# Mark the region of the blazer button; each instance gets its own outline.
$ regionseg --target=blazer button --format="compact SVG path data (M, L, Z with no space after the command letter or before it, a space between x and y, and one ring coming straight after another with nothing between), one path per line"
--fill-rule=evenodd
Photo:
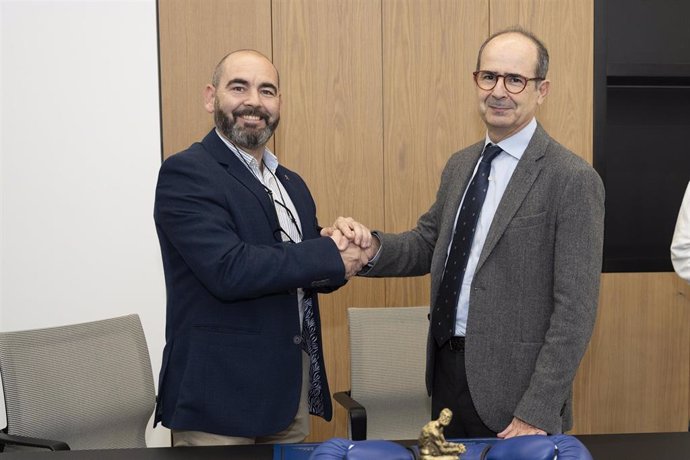
M293 342L295 345L299 345L301 344L303 339L302 338L300 335L296 335L294 336L293 337Z

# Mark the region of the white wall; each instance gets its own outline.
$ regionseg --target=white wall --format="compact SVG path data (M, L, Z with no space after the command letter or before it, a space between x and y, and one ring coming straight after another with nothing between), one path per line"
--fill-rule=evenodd
M161 157L155 0L0 1L0 330L16 330L81 322L138 312L146 332L156 381L164 342L165 292L159 249L152 217L154 187ZM0 426L5 426L3 408Z

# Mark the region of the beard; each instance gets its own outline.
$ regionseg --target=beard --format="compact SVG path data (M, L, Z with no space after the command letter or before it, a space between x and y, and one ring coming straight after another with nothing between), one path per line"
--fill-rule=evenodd
M278 116L270 123L270 115L262 109L256 108L239 109L232 112L232 119L224 112L220 109L217 97L214 103L214 119L216 126L223 135L233 143L244 149L253 150L266 144L275 131L281 118ZM235 120L239 117L248 115L259 116L265 122L266 126L261 129L247 128L238 125Z

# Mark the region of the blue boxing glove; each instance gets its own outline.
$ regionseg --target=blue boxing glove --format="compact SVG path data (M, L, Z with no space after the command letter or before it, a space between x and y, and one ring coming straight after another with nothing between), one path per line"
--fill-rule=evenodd
M466 453L461 456L462 460L553 460L557 458L557 449L555 445L547 436L539 435L531 435L529 436L521 436L498 441L492 444L477 444L468 446Z
M413 460L413 455L408 449L401 445L390 441L374 440L364 441L355 442L353 447L350 448L345 458L347 460L370 460L374 459L381 460Z
M310 460L370 460L374 459L381 460L413 460L413 455L408 449L394 442L378 440L354 441L338 438L333 438L318 446L310 456Z
M581 442L572 436L564 435L545 436L541 435L529 435L516 437L496 442L495 444L477 444L469 446L466 453L461 456L462 460L585 460L592 460L591 454Z
M460 460L593 460L588 450L577 438L567 435L544 436L540 435L531 435L512 438L489 443L468 443L466 453L460 455ZM415 457L408 449L394 442L374 440L364 441L354 441L338 438L333 438L318 446L310 456L310 460L411 460Z
M558 449L558 459L563 460L594 460L588 450L578 439L573 436L567 435L554 435L549 437L556 445Z
M339 460L344 459L353 441L340 438L332 438L320 444L312 453L309 458L311 460Z

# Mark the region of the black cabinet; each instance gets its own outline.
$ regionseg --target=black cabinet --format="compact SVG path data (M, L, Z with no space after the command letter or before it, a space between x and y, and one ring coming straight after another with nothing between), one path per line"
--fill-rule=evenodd
M606 212L604 254L604 272L672 271L669 249L679 207L690 177L690 0L595 0L594 101L594 165L602 177L606 188Z

